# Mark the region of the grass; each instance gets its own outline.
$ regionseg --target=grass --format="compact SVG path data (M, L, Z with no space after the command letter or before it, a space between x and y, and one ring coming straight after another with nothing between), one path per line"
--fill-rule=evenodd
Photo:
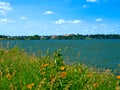
M61 54L60 55L60 50L57 51L51 54L47 51L45 55L41 54L38 56L33 55L29 55L23 50L15 47L9 50L4 49L0 49L0 90L120 90L120 75L116 76L108 69L104 70L106 69L101 70L91 67L86 66L82 64L77 64L69 65L65 64Z

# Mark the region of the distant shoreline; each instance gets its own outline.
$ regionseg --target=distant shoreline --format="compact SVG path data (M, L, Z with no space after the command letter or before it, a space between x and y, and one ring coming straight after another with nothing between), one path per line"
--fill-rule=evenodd
M118 34L106 34L108 35L102 34L96 34L92 35L91 33L91 35L87 35L75 34L66 34L64 35L47 35L49 36L46 35L42 36L38 35L28 36L11 36L7 35L9 36L5 35L0 35L0 40L75 40L90 39L120 39L120 35Z

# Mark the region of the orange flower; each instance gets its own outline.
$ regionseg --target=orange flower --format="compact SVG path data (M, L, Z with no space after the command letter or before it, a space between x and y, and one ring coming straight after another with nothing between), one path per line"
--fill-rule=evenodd
M11 80L11 76L12 75L8 74L5 76L9 79L7 80Z
M42 64L40 67L41 70L45 67L49 66L47 65L49 64Z
M118 75L117 78L120 79L120 75Z
M65 78L67 73L66 72L62 72L61 76L63 77L61 78Z
M66 67L62 66L61 65L60 70L65 70L65 68Z
M49 64L44 64L44 67L47 67L48 65Z
M49 65L47 64L42 64L40 68L47 67Z
M98 87L98 84L96 83L93 84L94 87Z

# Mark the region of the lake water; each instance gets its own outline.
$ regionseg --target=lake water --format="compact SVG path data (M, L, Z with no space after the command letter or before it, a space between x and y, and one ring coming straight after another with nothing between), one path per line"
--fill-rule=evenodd
M36 53L40 50L45 51L49 48L50 52L56 51L57 49L61 48L62 50L62 54L65 61L74 62L79 62L84 63L88 65L99 66L97 67L108 68L118 68L118 64L120 64L120 39L97 39L93 40L9 40L11 41L6 40L0 41L0 45L4 47L5 48L10 48L15 46L15 45L25 49L28 52L32 53ZM65 49L67 50L64 50Z

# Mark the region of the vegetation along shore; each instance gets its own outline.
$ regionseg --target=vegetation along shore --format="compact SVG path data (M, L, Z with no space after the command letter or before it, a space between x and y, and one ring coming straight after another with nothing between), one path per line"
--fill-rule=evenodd
M80 63L78 64L70 64L72 65L65 64L65 63L60 52L62 51L60 50L58 50L52 54L47 51L46 50L46 54L42 54L42 52L39 52L39 56L33 55L35 54L31 55L27 54L23 49L20 49L15 47L9 50L8 50L1 48L0 51L0 89L3 90L120 90L120 75L115 75L108 69L104 69L102 70L91 67L89 67Z
M67 34L63 35L54 35L44 36L46 35L41 36L37 35L29 36L12 36L0 35L0 40L72 40L87 39L120 39L120 35L118 34L106 34L108 35L104 34L96 34L92 35L91 33L91 35L87 35L75 34Z

